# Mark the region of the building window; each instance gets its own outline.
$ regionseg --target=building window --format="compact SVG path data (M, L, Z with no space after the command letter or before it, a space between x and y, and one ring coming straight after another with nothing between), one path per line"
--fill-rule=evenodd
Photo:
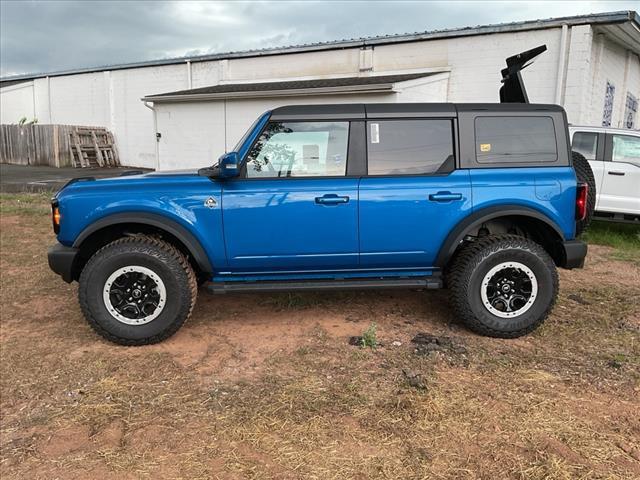
M572 150L581 154L588 160L596 160L598 141L598 134L593 132L575 132L572 141Z
M314 177L335 176L345 176L346 170L349 127L349 122L269 122L247 156L246 178Z
M454 167L452 122L448 120L391 120L368 122L368 175L419 175L451 172Z
M636 116L638 108L638 99L632 94L628 91L625 104L624 124L624 128L631 129L635 129L636 120Z
M525 116L521 117L477 117L475 121L476 145L476 155L478 163L532 163L553 162L557 161L557 151L556 138L553 120L549 117L538 117Z

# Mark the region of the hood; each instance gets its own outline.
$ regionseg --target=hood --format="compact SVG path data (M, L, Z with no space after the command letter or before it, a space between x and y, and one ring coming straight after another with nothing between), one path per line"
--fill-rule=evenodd
M139 170L132 170L124 172L116 176L103 178L87 177L83 177L75 178L66 183L54 196L59 197L62 193L66 194L71 192L90 191L116 189L114 190L145 188L151 188L155 187L162 188L172 184L188 182L210 182L209 178L198 176L198 169L192 169L172 170L146 173Z

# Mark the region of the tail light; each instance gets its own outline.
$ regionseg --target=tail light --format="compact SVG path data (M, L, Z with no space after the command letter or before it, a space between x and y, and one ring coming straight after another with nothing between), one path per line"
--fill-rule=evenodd
M54 199L51 203L52 213L52 222L54 233L57 234L59 233L60 227L61 216L59 208L58 201Z
M575 217L577 221L581 221L586 217L587 209L588 187L587 183L578 183L577 187L576 202Z

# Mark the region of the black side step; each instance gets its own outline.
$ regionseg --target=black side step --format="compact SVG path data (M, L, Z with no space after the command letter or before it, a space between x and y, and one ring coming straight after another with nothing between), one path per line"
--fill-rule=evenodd
M305 291L341 290L380 289L391 289L395 288L410 289L435 289L442 288L442 280L440 276L431 277L393 278L358 279L326 280L292 281L219 282L207 282L206 287L211 293L220 294L234 292L282 292Z

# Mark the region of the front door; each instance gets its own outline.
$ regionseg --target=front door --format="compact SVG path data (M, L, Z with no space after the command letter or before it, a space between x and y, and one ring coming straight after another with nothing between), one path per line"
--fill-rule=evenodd
M468 170L455 170L453 142L453 119L408 119L372 121L367 124L368 162L368 176L361 179L359 191L360 217L360 268L379 269L417 269L433 267L436 256L447 235L463 217L471 211L471 190Z
M346 178L349 122L269 122L247 156L240 178L223 183L222 204L226 250L229 271L239 273L270 273L327 271L357 268L358 260L358 178Z

